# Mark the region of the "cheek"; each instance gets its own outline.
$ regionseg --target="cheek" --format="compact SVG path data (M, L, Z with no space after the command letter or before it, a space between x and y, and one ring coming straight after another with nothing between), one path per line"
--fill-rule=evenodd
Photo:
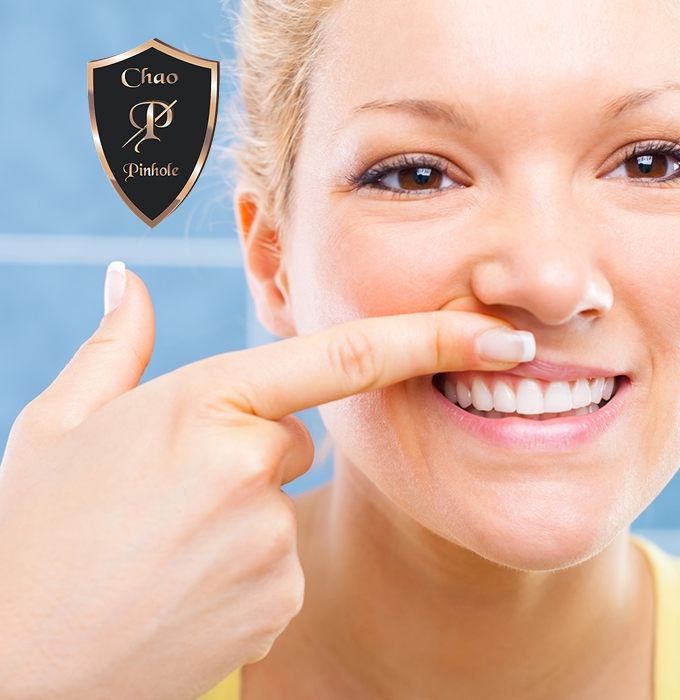
M386 494L412 514L432 512L432 504L428 502L429 482L427 465L422 462L422 454L417 433L412 428L418 421L417 411L410 407L403 383L385 389L362 393L341 400L320 405L317 409L343 460L348 462L374 484L379 491Z
M414 312L438 308L452 297L454 280L463 278L457 271L456 255L442 256L439 242L443 236L430 226L427 232L419 231L416 223L402 222L389 225L362 220L360 225L345 224L329 231L327 237L313 246L314 271L308 261L308 273L314 276L316 289L323 290L323 295L334 315L325 317L328 323L337 323L353 318Z
M621 329L619 335L626 346L625 356L636 360L637 400L634 408L639 429L631 438L636 440L644 451L644 461L640 461L640 474L646 478L654 495L663 488L677 470L680 463L680 317L680 278L677 261L680 257L680 219L669 211L657 219L629 211L608 221L597 233L604 237L608 263L606 274L613 287L615 300L612 329ZM636 210L642 209L642 202L636 202Z

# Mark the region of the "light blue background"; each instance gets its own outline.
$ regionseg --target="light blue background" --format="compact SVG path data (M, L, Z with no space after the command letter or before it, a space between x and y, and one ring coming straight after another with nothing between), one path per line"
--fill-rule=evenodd
M214 145L202 176L184 203L155 229L149 229L128 210L107 180L95 150L89 123L86 74L87 61L120 53L155 37L190 53L209 58L232 58L229 45L221 39L230 34L231 27L217 0L88 2L79 0L29 2L5 0L0 5L0 187L0 448L4 447L11 424L22 407L51 382L81 343L95 330L102 312L102 286L105 267L111 259L122 259L145 280L154 302L157 322L155 352L141 382L199 358L275 340L256 321L245 284L231 206L220 167L217 148L224 135L219 121ZM680 476L676 476L650 507L633 523L633 529L654 539L670 551L680 552ZM331 458L319 461L307 474L284 487L289 494L299 493L324 482L332 476ZM315 408L298 414L310 428L318 446L325 431ZM221 103L228 99L227 85L222 84Z

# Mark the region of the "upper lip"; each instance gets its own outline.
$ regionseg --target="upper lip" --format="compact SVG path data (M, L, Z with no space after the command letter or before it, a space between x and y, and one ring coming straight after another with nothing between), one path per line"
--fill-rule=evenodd
M573 380L582 378L613 377L624 373L609 369L600 367L584 366L572 364L557 364L539 359L535 359L529 362L523 363L511 369L503 370L503 373L518 376L546 380L544 381Z

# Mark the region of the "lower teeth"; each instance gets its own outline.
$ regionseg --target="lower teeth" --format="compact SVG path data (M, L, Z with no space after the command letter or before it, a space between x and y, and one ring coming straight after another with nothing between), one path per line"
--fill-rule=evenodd
M592 413L608 403L607 399L597 403L592 403L588 406L582 407L568 411L556 413L546 413L531 415L527 414L511 413L505 413L494 410L488 411L481 411L471 406L462 410L478 416L491 419L512 417L515 416L540 421L558 417L577 416Z

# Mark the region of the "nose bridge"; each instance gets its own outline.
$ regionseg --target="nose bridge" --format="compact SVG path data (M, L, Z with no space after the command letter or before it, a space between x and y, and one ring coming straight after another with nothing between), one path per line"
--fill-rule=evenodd
M492 252L476 265L472 275L473 292L484 304L510 306L524 309L545 324L558 325L569 321L580 313L609 306L596 303L610 297L611 289L599 268L594 229L581 212L564 169L560 172L554 161L546 157L520 167L525 177L518 176L515 168L513 180L503 178L502 191L493 212L485 240L492 241Z

